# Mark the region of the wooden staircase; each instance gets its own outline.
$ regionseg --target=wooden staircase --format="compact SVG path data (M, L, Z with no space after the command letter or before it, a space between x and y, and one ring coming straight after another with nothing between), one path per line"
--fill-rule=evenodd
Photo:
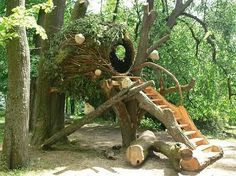
M152 102L162 109L169 108L172 112L175 118L178 123L180 128L182 129L184 134L188 137L190 142L196 147L202 145L208 145L209 143L207 140L197 128L194 124L187 112L185 108L182 106L177 107L169 102L158 92L152 87L147 87L144 91L145 94L149 97Z
M193 157L186 160L180 160L181 167L185 170L190 171L197 171L201 170L223 156L223 151L221 147L210 144L203 134L199 131L191 119L185 108L182 106L178 106L174 105L166 100L154 87L150 86L146 88L136 96L137 101L139 101L141 109L142 108L154 116L163 123L166 127L169 133L175 141L184 143L191 149L193 153ZM122 76L117 76L111 77L116 80L113 85L116 86L120 86L120 81L125 78L129 78L131 82L137 81L141 83L144 82L140 77L132 77L124 75L120 75Z
M187 137L189 141L194 147L193 152L193 156L195 157L191 158L193 159L181 161L181 166L182 166L184 170L192 171L196 171L200 170L204 168L211 163L220 158L223 156L223 152L221 148L221 147L210 144L203 134L199 131L191 119L185 108L182 106L176 106L167 101L161 94L152 87L150 87L152 86L148 87L143 91L152 102L157 106L162 109L166 108L170 109L178 125L181 129L183 133ZM179 142L183 142L181 141L176 141Z

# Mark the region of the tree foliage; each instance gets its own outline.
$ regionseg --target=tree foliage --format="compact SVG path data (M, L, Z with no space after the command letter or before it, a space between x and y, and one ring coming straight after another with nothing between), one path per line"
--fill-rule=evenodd
M53 6L52 0L48 0L47 3L45 3L34 5L29 9L24 9L26 8L20 6L13 9L12 10L13 13L9 16L7 17L0 17L0 45L4 45L6 41L19 36L17 34L14 30L15 27L25 27L29 29L34 29L36 30L36 34L38 34L43 38L41 39L45 39L48 37L47 36L44 29L39 25L38 25L34 15L38 13L40 9L44 10L46 14L52 10Z

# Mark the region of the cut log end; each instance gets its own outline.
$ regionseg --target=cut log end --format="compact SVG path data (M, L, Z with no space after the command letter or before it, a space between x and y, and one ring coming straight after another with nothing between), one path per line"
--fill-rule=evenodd
M131 165L136 166L140 165L145 159L145 158L142 146L138 145L133 145L129 147L128 148L126 152L126 155L127 161L131 163Z
M198 171L201 166L199 162L196 158L193 157L189 160L181 160L181 166L183 170L190 171Z

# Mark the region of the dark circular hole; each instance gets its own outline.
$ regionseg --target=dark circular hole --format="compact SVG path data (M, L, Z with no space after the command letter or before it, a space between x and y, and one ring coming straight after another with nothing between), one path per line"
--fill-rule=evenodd
M111 48L110 56L110 60L111 64L114 69L115 70L120 73L124 73L128 72L131 67L133 63L134 55L134 50L133 45L130 40L122 40L122 43L115 45Z
M141 161L137 160L137 164L141 163L139 162Z

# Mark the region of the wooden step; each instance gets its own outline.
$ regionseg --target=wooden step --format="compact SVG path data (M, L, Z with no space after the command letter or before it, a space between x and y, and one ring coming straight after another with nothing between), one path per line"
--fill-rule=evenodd
M166 105L159 105L157 106L163 109L166 108L170 108Z
M197 132L195 131L184 131L184 134L188 136L189 135L195 134Z
M204 138L191 138L193 139L189 139L191 143L196 143L204 140Z
M206 144L208 145L199 145L196 149L196 150L205 151L211 151L212 149L211 150L212 146L211 144Z
M154 88L150 86L148 87L146 87L145 90L154 90Z
M178 121L182 119L183 118L177 117L175 116L176 121Z
M179 127L182 128L189 126L189 124L179 124Z
M154 102L160 103L164 101L161 99L150 99Z
M159 96L154 92L148 92L144 94L148 95L146 96Z

